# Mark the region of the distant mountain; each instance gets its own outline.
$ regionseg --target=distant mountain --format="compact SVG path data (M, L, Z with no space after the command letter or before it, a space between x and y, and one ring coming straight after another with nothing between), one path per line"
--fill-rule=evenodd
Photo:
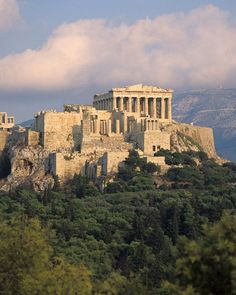
M19 125L26 128L26 127L30 127L33 123L35 121L32 119L30 120L29 120L22 122L19 124L17 125Z
M173 100L173 116L176 121L183 122L192 123L196 125L213 127L214 131L216 146L219 155L223 156L225 158L236 162L236 89L209 89L207 90L196 90L176 93Z

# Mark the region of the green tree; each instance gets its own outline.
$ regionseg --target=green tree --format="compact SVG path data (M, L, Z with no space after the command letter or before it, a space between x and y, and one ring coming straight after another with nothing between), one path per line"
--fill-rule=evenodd
M206 295L210 294L219 295L225 295L236 294L236 230L235 226L236 222L236 216L227 214L223 216L219 222L212 226L206 226L202 237L194 241L183 239L179 245L181 257L177 261L176 284L167 284L167 289L171 290L171 294L197 294Z
M9 295L37 295L42 294L71 295L82 294L87 295L91 294L91 289L90 274L86 268L82 266L78 267L65 262L63 258L53 258L53 251L48 242L49 233L46 229L42 228L38 220L23 218L15 218L8 223L0 222L0 294Z

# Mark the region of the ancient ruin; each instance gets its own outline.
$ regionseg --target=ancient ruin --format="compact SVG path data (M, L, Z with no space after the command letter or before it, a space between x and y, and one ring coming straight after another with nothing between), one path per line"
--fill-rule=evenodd
M10 116L5 112L0 112L0 130L8 130L14 127L14 117Z
M62 183L72 178L76 174L82 173L95 181L99 179L113 175L118 170L118 166L123 162L128 155L129 149L136 148L143 157L164 167L165 163L163 157L154 157L155 152L161 149L170 149L178 151L193 149L194 150L204 150L210 157L216 157L213 134L212 129L184 124L180 124L172 120L172 100L173 90L139 84L122 88L114 88L107 93L94 95L93 105L65 105L63 113L52 110L38 112L35 116L34 123L31 128L24 129L20 128L14 129L8 139L8 146L14 147L9 152L12 164L12 172L7 182L14 182L14 174L19 178L23 172L25 178L30 177L34 184L44 175L44 182L53 175L57 175ZM8 184L6 183L2 186L6 189ZM42 182L38 187L39 191L42 187Z

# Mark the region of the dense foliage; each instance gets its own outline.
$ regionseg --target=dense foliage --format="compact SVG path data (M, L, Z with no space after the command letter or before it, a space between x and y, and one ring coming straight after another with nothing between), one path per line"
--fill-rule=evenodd
M236 272L235 253L236 232L233 226L235 222L236 194L236 164L228 163L221 166L217 164L203 153L187 153L181 154L159 151L170 160L173 166L164 176L159 175L159 167L144 162L135 151L131 151L125 166L121 167L114 181L107 185L105 192L101 193L96 186L87 179L79 175L63 190L57 185L54 190L39 194L23 188L8 194L2 193L0 200L0 214L2 221L0 225L0 294L7 294L170 294L235 294L234 276ZM224 292L221 287L220 280L228 285ZM53 286L59 277L63 283ZM208 282L214 283L214 290Z

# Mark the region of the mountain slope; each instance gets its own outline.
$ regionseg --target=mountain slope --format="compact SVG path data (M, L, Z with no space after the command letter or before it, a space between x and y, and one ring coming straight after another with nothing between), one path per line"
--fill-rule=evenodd
M214 130L216 146L218 153L222 156L233 161L236 161L236 89L209 89L207 90L196 90L176 93L173 100L173 116L176 121L183 122L192 123L196 125L212 127Z

